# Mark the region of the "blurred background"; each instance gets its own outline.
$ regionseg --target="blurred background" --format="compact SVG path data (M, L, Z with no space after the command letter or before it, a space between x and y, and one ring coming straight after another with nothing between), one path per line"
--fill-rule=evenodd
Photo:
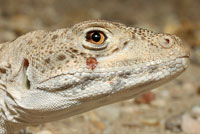
M143 95L134 100L130 100L103 107L74 117L55 122L29 127L27 132L39 134L148 134L200 134L200 0L167 0L163 1L159 0L78 0L0 0L0 43L14 40L19 36L31 31L41 29L53 30L53 29L69 27L79 22L94 19L103 19L123 23L129 26L132 26L146 28L158 32L163 32L178 35L191 49L191 64L187 71L175 80L161 87Z

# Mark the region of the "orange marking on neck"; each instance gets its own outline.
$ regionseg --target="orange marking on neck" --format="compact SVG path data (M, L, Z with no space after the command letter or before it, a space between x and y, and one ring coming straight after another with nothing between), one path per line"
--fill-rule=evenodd
M28 59L25 58L24 61L24 67L27 69L29 65L29 63Z

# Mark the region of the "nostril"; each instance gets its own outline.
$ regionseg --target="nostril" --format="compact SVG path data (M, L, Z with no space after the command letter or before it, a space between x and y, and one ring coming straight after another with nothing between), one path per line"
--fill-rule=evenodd
M171 48L174 43L174 41L168 34L167 36L161 37L159 37L159 41L158 39L160 45L164 48Z
M167 39L165 39L167 43L170 43L170 40L166 38Z

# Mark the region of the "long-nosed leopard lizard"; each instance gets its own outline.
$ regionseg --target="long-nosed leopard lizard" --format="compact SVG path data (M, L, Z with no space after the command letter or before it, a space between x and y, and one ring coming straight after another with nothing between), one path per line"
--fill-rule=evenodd
M56 30L54 31L35 31L22 36L11 42L0 44L0 111L0 134L10 134L28 125L38 124L56 120L72 116L108 104L132 98L150 89L157 87L177 76L186 69L189 63L189 50L184 46L179 38L174 35L155 33L151 31L144 29L128 27L122 24L100 20L90 21L77 24L70 28Z

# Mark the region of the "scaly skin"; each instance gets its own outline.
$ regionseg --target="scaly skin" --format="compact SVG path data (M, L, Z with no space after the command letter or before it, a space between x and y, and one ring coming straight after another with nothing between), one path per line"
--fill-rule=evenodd
M0 45L0 106L1 110L0 115L0 134L8 134L30 125L38 124L65 118L108 104L132 98L148 90L159 86L177 76L186 69L189 63L189 50L184 46L179 38L174 35L155 33L151 31L139 28L127 27L121 24L109 22L101 20L91 21L83 22L67 29L61 29L53 31L34 31L18 38L15 41L6 43ZM90 35L91 31L97 31L105 37L103 42L99 44L95 42L91 42Z

